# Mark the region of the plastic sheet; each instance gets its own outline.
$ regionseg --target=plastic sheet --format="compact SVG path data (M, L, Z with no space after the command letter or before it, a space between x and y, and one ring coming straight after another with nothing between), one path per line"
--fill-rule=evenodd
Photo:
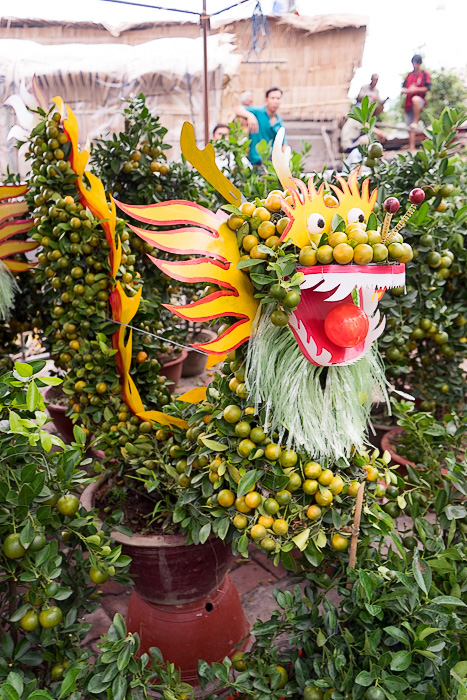
M203 60L202 38L164 38L133 46L126 44L78 44L44 45L32 41L0 40L0 101L19 91L21 81L30 82L35 73L41 87L50 99L59 94L72 108L79 120L82 145L95 138L123 129L122 100L133 94L144 93L151 112L160 116L162 124L168 129L166 141L175 147L166 153L170 159L179 155L178 141L182 123L188 118L194 125L197 138L201 143L204 131L202 80ZM208 38L208 53L210 124L215 125L219 115L223 87L238 70L241 57L234 54L233 34L216 34ZM24 159L18 156L14 141L7 142L8 131L16 121L12 108L4 107L0 111L0 172L5 173L7 163L13 171L26 172Z

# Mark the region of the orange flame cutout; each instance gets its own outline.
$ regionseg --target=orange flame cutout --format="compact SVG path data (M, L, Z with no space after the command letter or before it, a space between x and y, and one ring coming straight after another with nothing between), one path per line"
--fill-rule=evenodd
M11 258L17 254L27 252L35 249L39 246L34 240L11 240L13 236L29 231L34 225L33 218L17 218L29 214L28 204L24 201L15 202L3 200L10 200L24 195L29 188L25 185L2 185L0 189L0 221L0 261L13 272L22 272L32 268L34 264L15 260Z
M309 181L307 188L303 182L293 177L294 188L290 187L289 191L294 203L290 204L282 200L282 208L291 220L281 237L281 241L290 240L300 248L307 246L313 238L308 229L308 219L313 214L320 214L324 219L325 224L320 231L319 235L330 232L332 219L337 212L347 224L349 211L355 208L361 210L366 220L371 213L377 198L377 189L369 195L369 180L364 180L360 194L357 179L358 171L354 170L346 181L343 177L337 177L340 187L331 185L339 201L338 205L330 206L325 203L324 183L316 190L312 177Z
M186 225L192 227L165 231L153 231L131 226L134 232L152 245L166 251L182 255L198 254L208 256L181 261L164 261L149 256L159 269L171 277L183 282L200 282L218 285L222 289L200 300L184 306L164 305L172 312L189 321L203 321L226 316L239 318L224 334L212 341L193 346L212 354L223 355L238 347L249 338L258 306L250 280L237 266L240 256L236 235L226 224L227 215L222 212L213 213L198 204L176 200L152 205L127 205L115 200L119 208L134 219L155 225Z
M121 263L122 249L120 238L116 231L116 208L114 202L108 203L102 181L90 172L85 170L89 155L87 151L80 152L78 145L78 123L72 110L63 102L62 98L58 97L53 100L62 116L64 129L70 140L72 147L70 158L70 163L77 176L77 186L81 196L81 204L89 209L100 222L104 230L107 242L110 246L109 259L112 276L115 280ZM186 422L158 411L146 411L138 391L130 375L132 355L132 333L131 329L125 342L126 327L121 325L112 338L113 348L117 349L116 360L122 383L122 397L132 412L143 420L154 421L164 425L174 424L186 428ZM142 288L132 298L126 295L119 281L117 281L110 296L110 303L112 310L112 318L122 324L130 324L138 309L141 300Z

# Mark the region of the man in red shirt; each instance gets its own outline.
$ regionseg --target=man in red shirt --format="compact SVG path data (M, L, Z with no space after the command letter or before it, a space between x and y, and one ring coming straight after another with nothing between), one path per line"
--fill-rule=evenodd
M431 86L431 80L428 72L421 68L422 58L419 54L415 54L412 59L413 71L408 74L403 83L402 93L406 95L404 107L405 117L406 124L412 129L409 135L409 149L413 151L415 148L415 133L417 129L421 113L425 105L426 94Z

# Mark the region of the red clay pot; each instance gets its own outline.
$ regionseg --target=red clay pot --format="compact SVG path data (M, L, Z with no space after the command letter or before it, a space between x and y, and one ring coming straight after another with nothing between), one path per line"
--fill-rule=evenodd
M174 360L167 363L162 366L160 370L160 374L164 376L169 380L173 382L168 388L169 388L170 393L173 393L181 379L182 373L183 364L187 357L188 353L186 349L183 349L180 355Z
M417 469L417 465L403 456L398 454L394 449L394 445L396 445L400 435L404 433L404 428L397 426L388 431L382 436L381 443L382 451L386 450L390 453L392 461L402 466L399 471L402 477L407 475L407 466Z
M131 593L126 621L129 630L139 635L141 644L140 653L147 652L152 645L158 647L163 653L164 657L182 669L182 680L192 684L197 684L196 669L200 658L212 663L219 662L237 651L237 645L245 638L250 630L243 611L239 595L229 575L226 575L218 588L209 595L189 604L181 605L154 605L141 598L135 590Z
M48 404L46 410L53 421L59 435L64 441L64 442L69 444L74 439L73 432L73 421L66 415L67 407L52 403L54 398L48 398L55 387L48 386L42 393L45 400Z
M236 647L248 633L249 629L238 593L226 572L233 559L230 546L224 545L220 539L212 537L203 545L185 545L186 537L181 535L149 536L136 535L129 537L115 531L111 534L117 542L121 544L123 553L133 558L129 571L135 576L127 617L128 632L139 633L141 641L141 654L153 646L160 648L165 659L180 666L183 679L189 682L196 682L196 668L198 659L202 658L209 663L220 661L227 655L234 653ZM93 508L94 496L98 485L97 481L85 488L81 498L82 505L88 509Z
M202 373L206 367L206 361L208 356L206 354L202 354L194 349L189 349L187 352L187 357L183 363L182 374L183 377L188 377L195 376ZM193 343L199 344L213 340L218 336L215 332L209 329L204 329L193 339Z
M207 596L220 586L233 560L232 549L217 538L212 538L202 545L186 545L186 538L182 535L148 536L136 535L129 537L115 531L113 535L116 541L121 544L123 553L132 558L130 571L134 577L134 587L138 594L147 601L158 604L169 605L179 605L191 603Z

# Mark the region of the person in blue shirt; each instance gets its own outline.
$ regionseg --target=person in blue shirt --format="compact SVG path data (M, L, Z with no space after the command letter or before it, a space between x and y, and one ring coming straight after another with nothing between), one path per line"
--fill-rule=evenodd
M250 160L253 165L261 165L261 159L256 149L257 144L264 139L269 143L273 142L278 131L283 125L282 121L278 113L282 96L282 90L277 87L271 87L266 91L265 98L265 104L263 107L245 106L241 105L236 108L236 116L246 119L251 142L250 147Z

